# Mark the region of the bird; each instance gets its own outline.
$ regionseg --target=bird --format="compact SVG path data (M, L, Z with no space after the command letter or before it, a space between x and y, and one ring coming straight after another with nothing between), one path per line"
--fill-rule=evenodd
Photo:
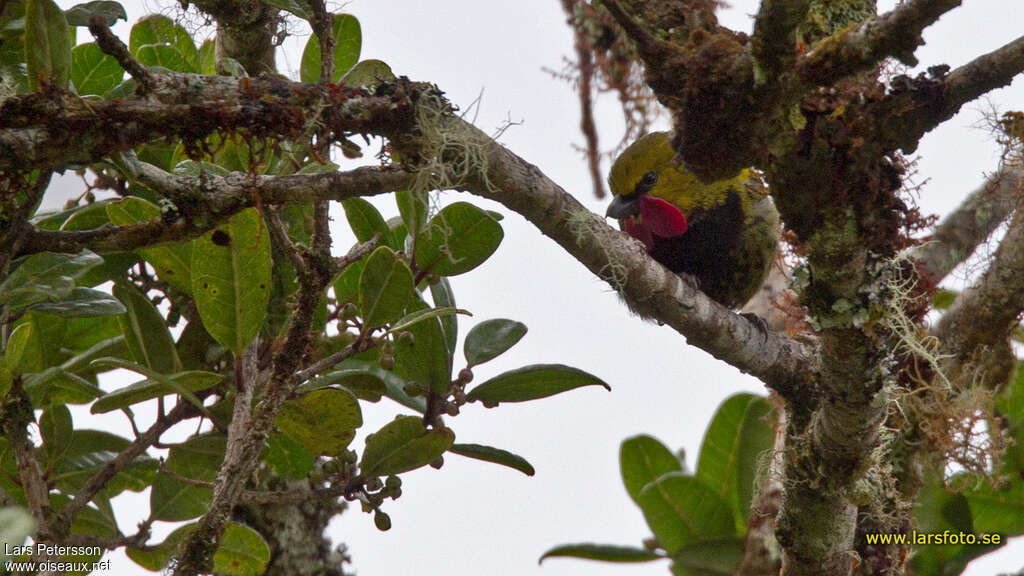
M776 254L780 234L779 215L759 176L751 169L744 169L735 177L705 184L676 160L669 132L651 132L641 137L625 149L613 163L608 180L613 197L605 216L618 219L621 229L644 244L651 257L673 272L692 282L708 296L728 308L739 309L755 294L767 276Z

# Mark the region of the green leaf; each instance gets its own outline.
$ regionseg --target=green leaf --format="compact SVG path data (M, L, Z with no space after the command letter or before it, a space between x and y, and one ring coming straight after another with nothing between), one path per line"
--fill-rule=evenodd
M340 83L350 87L358 87L365 88L377 86L384 81L394 80L395 76L390 67L382 61L373 59L369 59L360 62L354 66L340 78Z
M278 474L292 478L305 478L314 467L315 459L314 455L307 451L300 442L283 433L274 433L269 436L267 450L263 458Z
M300 0L261 0L266 4L273 6L291 13L305 20L310 20L312 16L306 4Z
M6 349L3 357L5 362L5 367L12 375L19 375L30 367L22 364L22 360L26 351L34 344L33 339L33 331L34 327L32 323L23 323L16 326L9 336Z
M31 310L22 316L15 326L30 325L32 329L30 333L24 336L27 340L26 346L22 348L18 364L22 373L37 372L60 364L62 356L60 351L64 344L63 342L68 322L64 318Z
M347 14L334 14L333 19L333 34L335 41L334 56L334 70L331 81L337 82L358 60L361 48L361 30L359 22L354 16ZM302 82L318 82L320 78L321 56L321 48L319 39L316 34L312 34L307 42L302 54L300 68L300 78Z
M518 342L527 333L527 325L516 321L505 319L490 319L482 322L473 327L467 335L464 344L464 354L470 367L484 363L504 353Z
M336 301L340 305L350 302L356 302L359 295L359 286L364 264L363 259L350 264L336 277L333 284Z
M751 500L755 491L754 483L761 453L771 449L774 435L773 427L765 418L772 408L764 398L752 394L742 393L730 397L721 404L706 432L698 458L696 477L706 485L716 488L720 497L732 506L736 526L741 529L746 526Z
M429 197L425 191L413 191L403 190L395 193L396 203L401 217L406 226L409 235L415 239L424 228L426 224L429 208Z
M55 366L33 375L25 380L24 387L33 406L41 406L49 404L82 404L89 403L104 393L98 386L81 377Z
M124 314L126 310L122 303L107 293L96 289L81 287L74 287L69 296L59 301L51 302L41 302L31 305L29 309L60 316L68 318L110 316Z
M356 369L330 371L297 388L297 392L301 393L337 385L351 392L359 399L374 402L378 402L387 390L385 382L375 374Z
M146 379L139 382L125 386L107 394L92 404L90 411L94 414L100 414L124 408L148 400L166 395L177 394L177 389L166 386L162 381L151 379ZM192 392L202 391L214 386L222 381L222 376L216 373L201 371L186 371L167 376L181 387Z
M139 62L144 65L150 67L161 67L171 71L182 72L197 72L197 70L188 60L184 54L175 46L163 44L148 44L140 47L137 51L136 56Z
M55 466L60 462L65 452L71 444L73 427L71 414L68 408L62 404L48 406L40 418L39 425L43 440L43 447L47 454L49 466Z
M403 309L413 290L413 276L408 266L398 258L390 248L381 245L365 261L360 278L359 299L365 329L375 328L402 317Z
M438 282L429 285L431 296L435 307L455 307L456 303L451 285L447 278L441 277ZM448 354L449 357L454 357L457 344L458 334L458 320L457 316L445 316L440 318L441 325Z
M206 75L216 75L215 60L215 43L211 40L206 40L201 44L199 51L199 73Z
M1004 538L1024 534L1024 480L1019 477L999 488L994 488L985 483L977 489L964 492L973 520L973 527L975 531L982 533L1000 533Z
M34 534L37 523L31 514L19 507L10 506L0 509L0 542L7 544L0 552L0 562L8 561L9 557L6 551L9 547L21 546L29 536Z
M369 202L362 198L354 197L342 201L347 220L354 234L359 242L367 242L378 234L381 245L386 244L391 237L390 230L387 224L377 209Z
M531 464L524 458L513 453L497 448L489 446L476 444L454 444L449 448L449 452L466 457L502 465L509 467L522 472L528 476L534 476L535 470Z
M174 166L173 173L177 175L193 177L199 178L209 174L224 177L228 176L230 173L226 168L210 162L204 161L195 161L188 159L180 162Z
M230 576L254 576L264 573L270 556L270 550L259 534L249 528L239 524L228 522L218 548L213 557L213 572ZM197 523L190 523L177 528L158 546L146 549L126 548L127 556L147 570L158 571L165 567L178 550L181 544L197 527Z
M235 576L259 576L263 574L270 559L270 549L259 533L252 529L236 523L228 523L213 559L213 573Z
M35 303L45 301L57 301L65 298L71 294L75 284L74 280L90 269L102 263L102 258L90 251L84 250L77 254L43 252L35 254L21 261L17 268L0 284L0 305L6 305L9 311L14 312L25 308Z
M113 289L114 295L127 307L127 313L118 319L127 346L133 358L139 363L163 374L181 373L182 365L178 356L173 338L163 317L148 298L133 285L125 283L117 283Z
M732 538L705 540L684 546L673 555L672 573L679 576L732 576L736 571L736 567L743 558L744 548L742 539Z
M158 382L181 396L202 412L209 415L201 400L196 397L194 393L182 384L174 380L169 376L137 363L114 357L104 357L92 361L89 365L100 368L120 368L132 371L140 374Z
M543 554L538 561L538 565L548 558L567 557L618 563L637 563L665 559L665 556L654 551L635 547L586 543L567 544L554 547Z
M40 81L53 84L61 88L67 88L71 70L71 52L72 44L69 28L62 11L53 0L27 0L25 16L25 55L29 85L32 91L40 91Z
M396 372L408 382L415 382L422 390L429 390L436 395L443 395L447 390L451 380L451 360L439 319L435 318L429 318L408 327L405 331L411 334L411 340L401 336L395 338L394 353L396 364ZM430 309L419 297L413 299L406 309L409 314Z
M268 234L256 209L250 208L233 216L227 225L197 239L193 249L192 270L193 292L198 310L204 325L212 337L237 355L256 337L266 315L271 277L271 260Z
M182 521L197 517L207 512L212 491L209 487L187 484L160 472L154 480L150 501L151 514L154 519L170 521ZM213 482L223 459L226 445L226 438L218 434L204 434L190 439L171 448L166 463L167 469L185 478L207 482Z
M405 391L406 381L392 372L383 369L375 362L371 362L364 360L350 359L339 364L338 368L344 371L353 371L365 373L377 377L385 384L386 390L384 394L389 398L402 405L422 413L426 412L426 402L424 398L409 396Z
M79 95L103 95L123 81L123 70L114 58L103 53L95 42L77 45L72 51L72 59L71 80Z
M191 36L186 29L166 16L155 14L140 19L131 29L129 43L130 52L138 58L143 47L149 45L162 45L173 46L188 64L189 70L198 70L199 55Z
M932 306L937 310L947 310L952 303L959 294L959 291L944 289L939 289L934 293L932 300Z
M120 3L110 0L96 0L76 5L64 12L65 19L70 26L74 26L87 27L92 16L99 16L103 18L107 26L112 26L119 20L123 20L127 21L127 15L125 9Z
M283 404L276 420L277 427L283 432L300 443L304 448L316 456L341 456L355 435L355 429L362 425L362 416L358 401L352 393L346 390L331 388L323 388L302 395Z
M456 202L444 208L427 223L425 232L417 239L414 262L419 269L443 276L452 276L468 272L481 264L495 252L503 237L503 230L495 219L479 208L466 202Z
M702 541L736 536L732 512L727 503L721 499L715 491L696 478L677 472L663 475L657 480L647 485L638 495L637 502L648 524L661 546L673 555L687 545Z
M481 401L485 406L492 407L502 402L520 402L539 399L584 386L599 385L610 391L610 386L595 376L578 369L558 364L537 364L506 372L488 380L475 388L466 396L468 401Z
M156 269L159 279L175 288L188 294L192 294L190 263L192 255L193 243L173 244L140 249L141 256ZM118 226L126 226L160 219L160 208L144 199L135 197L128 197L118 202L109 204L106 209L111 222Z
M452 307L445 307L443 308L428 308L417 310L406 315L392 324L389 331L396 333L422 321L433 318L438 318L462 314L472 316L472 314L465 310Z
M400 473L416 469L431 463L441 456L453 444L455 436L451 429L444 428L427 430L423 426L422 418L414 416L400 416L375 433L367 437L365 449L359 467L364 478Z
M639 495L643 488L663 475L669 473L682 471L681 463L671 451L655 438L645 435L638 435L623 441L620 448L620 468L623 481L627 491L634 502L638 502Z

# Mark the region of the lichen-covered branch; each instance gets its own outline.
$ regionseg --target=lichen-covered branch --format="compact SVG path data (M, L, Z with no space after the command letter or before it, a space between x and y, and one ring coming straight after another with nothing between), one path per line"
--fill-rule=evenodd
M209 175L194 177L172 174L142 162L134 163L137 178L175 203L184 217L170 224L159 220L135 225L106 227L81 231L54 231L29 228L18 255L25 255L43 251L62 252L76 252L85 247L101 253L193 238L215 227L238 211L256 205L257 197L265 205L277 205L315 200L341 200L357 196L368 196L397 191L408 187L412 182L413 176L399 169L384 167L363 167L344 172L271 176L246 175L237 173L224 177Z
M964 261L994 232L997 227L1009 217L1024 186L1024 167L1014 164L1006 166L989 179L983 186L973 192L951 213L940 222L930 240L924 244L914 249L912 255L918 262L918 270L924 280L932 285L936 285L958 265Z
M275 38L278 26L284 24L278 9L269 3L252 0L191 0L191 4L212 17L217 23L217 29L215 49L217 63L222 63L225 58L230 58L238 62L251 77L276 72L275 57Z
M905 89L899 89L873 107L872 113L881 126L880 138L883 144L892 150L901 149L905 152L913 152L922 136L954 116L962 106L993 90L1010 84L1017 75L1024 71L1024 37L1020 37L996 50L981 56L945 75L937 74L933 80L919 79Z
M446 116L440 129L446 131L449 140L467 143L481 164L461 177L454 177L451 186L497 201L522 215L620 293L632 309L647 317L668 325L687 337L688 343L703 349L718 358L761 379L783 396L791 399L810 394L811 383L808 378L814 373L815 359L804 345L775 333L767 332L758 324L732 312L718 304L651 259L641 244L609 226L603 219L590 212L537 168L496 143L476 128L453 116ZM416 146L416 139L401 145Z
M754 57L767 74L778 74L796 58L796 31L806 15L812 0L762 0L755 22L752 44Z
M934 332L942 342L942 351L952 356L943 368L954 385L962 379L965 386L983 383L987 386L994 387L1007 380L1012 373L1013 355L1007 355L1011 330L1018 324L1020 314L1024 307L1024 214L1018 198L1016 211L990 265L975 284L960 294L936 326ZM983 369L971 370L963 379L960 373L970 366ZM976 382L975 375L985 382Z
M870 69L887 57L893 57L910 66L916 65L915 50L924 43L920 33L941 16L961 4L962 0L907 0L885 14L878 16L852 28L847 28L816 43L798 63L797 74L802 81L814 86L827 86L839 80Z

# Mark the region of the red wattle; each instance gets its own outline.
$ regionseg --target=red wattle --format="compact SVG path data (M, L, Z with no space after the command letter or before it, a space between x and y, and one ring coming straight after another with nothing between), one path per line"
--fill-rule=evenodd
M649 252L654 248L654 236L669 238L681 235L686 232L688 225L686 218L674 205L662 199L649 196L645 196L640 199L640 209L637 217L626 219L625 224L625 230L631 236L643 242Z

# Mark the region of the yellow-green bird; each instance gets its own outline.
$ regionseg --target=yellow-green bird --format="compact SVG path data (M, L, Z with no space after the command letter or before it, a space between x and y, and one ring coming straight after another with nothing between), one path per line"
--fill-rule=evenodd
M607 210L606 216L618 219L622 228L630 235L642 241L653 258L674 272L688 274L697 280L699 288L713 299L730 308L741 308L761 286L775 257L779 235L779 217L774 205L752 172L746 169L733 179L704 184L683 166L676 163L669 132L653 132L640 138L623 151L612 166L609 182L614 198Z

